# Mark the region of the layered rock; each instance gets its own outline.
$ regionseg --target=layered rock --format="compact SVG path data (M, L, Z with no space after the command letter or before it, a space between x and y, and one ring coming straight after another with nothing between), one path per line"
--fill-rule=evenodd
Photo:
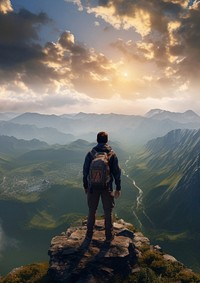
M141 232L136 232L132 225L121 220L114 223L114 230L115 236L111 243L106 243L105 240L104 220L96 220L93 237L91 242L85 241L86 227L86 223L76 227L71 227L64 233L53 238L49 250L50 259L48 272L51 282L62 283L78 283L115 282L116 278L127 278L132 273L139 271L138 258L141 257L141 249L145 246L158 251L160 247L150 247L149 239L145 237ZM169 257L165 260L176 260Z

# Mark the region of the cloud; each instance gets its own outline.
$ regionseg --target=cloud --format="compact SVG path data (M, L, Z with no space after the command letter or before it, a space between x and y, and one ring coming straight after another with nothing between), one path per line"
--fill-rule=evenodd
M10 109L22 107L23 110L27 104L33 103L37 106L42 105L47 108L46 100L48 96L49 101L53 101L56 95L61 101L72 105L76 102L84 103L86 95L77 101L77 95L72 99L73 95L78 92L87 94L88 102L91 101L89 97L100 98L112 95L112 87L113 79L116 75L116 65L102 54L97 52L93 48L88 48L83 44L75 42L74 36L69 30L62 33L56 42L47 42L43 47L39 42L39 30L40 26L50 23L51 21L45 13L34 14L26 10L21 10L17 13L11 11L6 14L0 14L0 23L1 27L0 34L0 52L2 55L0 61L1 101L6 105L10 104Z
M175 0L147 0L136 1L126 0L100 0L96 6L92 1L90 5L85 7L88 13L92 13L101 18L116 29L134 29L141 37L133 42L130 40L125 42L121 39L112 43L112 46L120 51L127 60L132 60L135 65L142 64L147 64L147 62L152 62L152 70L154 70L152 77L155 84L151 83L149 91L151 96L153 96L156 84L161 97L165 92L160 90L159 86L165 87L167 94L170 90L172 95L176 94L176 89L183 89L182 86L186 80L189 80L187 89L194 93L196 88L199 88L198 78L200 73L200 47L200 19L199 15L200 9L200 1L192 1L194 2ZM145 75L148 76L148 67ZM142 94L146 95L144 89Z
M139 1L125 0L107 0L95 1L67 0L65 1L75 3L80 11L84 10L90 15L103 19L107 26L101 24L98 29L102 28L110 34L113 29L122 33L123 30L129 31L130 39L125 41L122 36L109 44L117 53L111 60L105 54L77 41L72 31L63 31L58 39L53 42L46 42L43 46L40 42L40 27L51 24L51 19L44 13L35 14L23 9L17 13L13 11L10 1L0 1L0 54L0 94L1 110L6 109L15 110L28 109L45 111L47 109L54 110L69 107L73 109L87 105L94 105L95 101L101 102L119 97L119 100L134 101L149 99L171 99L175 96L180 96L190 91L196 98L196 89L199 88L200 58L200 19L199 15L200 9L199 1L195 1L188 7L188 1L180 0L143 0ZM95 18L94 25L99 26L98 22Z
M1 0L0 5L0 13L7 14L9 12L13 11L12 6L10 0Z
M81 0L63 0L66 2L71 2L78 6L79 11L82 11L83 9L83 7L81 3Z
M159 32L164 32L167 30L167 26L168 18L174 19L173 18L177 17L185 5L186 1L172 1L162 0L158 1L152 0L149 1L145 0L137 1L125 0L109 0L105 1L99 1L99 5L91 5L92 1L91 1L89 6L86 6L88 13L95 13L96 17L100 17L117 29L128 29L132 28L143 37L148 35L156 30Z
M20 10L20 13L11 12L4 14L0 14L0 27L1 25L0 34L0 51L1 55L0 60L0 74L1 72L0 80L1 84L8 83L13 80L18 80L20 75L22 77L30 67L30 65L32 62L36 63L41 66L40 61L43 60L44 54L43 54L41 46L36 42L39 38L37 31L37 28L41 25L47 23L49 20L47 16L43 13L36 15L26 10ZM33 69L32 74L34 73L34 67Z
M16 94L16 90L10 90L5 92L1 86L0 91L1 95L0 99L0 112L6 112L8 108L9 111L18 112L23 112L30 111L34 112L38 111L42 113L65 113L67 108L69 111L69 105L73 109L84 108L82 107L89 106L92 102L92 100L82 93L75 92L74 90L67 90L61 91L57 93L52 92L39 95L29 90L23 91Z
M100 5L97 7L89 7L87 11L89 12L87 13L94 13L97 17L101 17L102 19L110 24L117 29L121 29L122 28L126 30L130 28L134 28L137 32L143 36L149 34L150 30L150 16L148 12L148 11L139 8L139 7L131 5L130 1L126 1L126 5L121 5L120 1L111 1L104 5Z
M195 80L195 82L200 73L200 48L199 50L200 42L200 28L199 30L200 22L200 16L199 18L200 10L200 3L196 1L195 1L193 5L190 9L187 15L187 17L183 18L181 22L181 25L177 32L177 36L179 37L179 44L181 48L180 51L180 55L182 56L183 60L179 62L180 68L179 73L183 76L183 80L187 77L191 80Z
M54 75L63 87L67 86L69 89L69 86L77 91L84 93L91 97L101 98L106 97L112 95L112 89L111 87L112 81L116 75L116 65L110 60L105 56L101 53L96 52L93 48L88 48L82 44L77 44L72 33L68 31L64 31L56 43L48 43L45 48L46 60L46 64L50 67L54 69Z
M0 21L5 28L1 29L0 34L2 38L0 46L0 50L3 55L0 60L1 86L2 90L7 91L7 97L14 97L14 89L16 93L14 100L20 102L20 91L23 91L25 98L28 91L30 100L35 100L34 93L39 94L43 97L61 93L68 96L69 90L73 93L77 91L84 93L91 97L104 97L112 95L112 88L109 81L115 76L116 66L102 54L97 52L93 49L88 48L82 44L76 42L73 34L69 31L63 32L57 42L49 42L42 46L35 41L39 38L37 26L48 23L49 19L44 13L35 15L25 10L22 10L17 14L13 12L0 16Z

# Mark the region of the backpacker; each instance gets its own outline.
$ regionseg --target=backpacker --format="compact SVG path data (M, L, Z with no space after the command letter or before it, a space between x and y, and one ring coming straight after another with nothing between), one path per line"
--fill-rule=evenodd
M111 179L110 172L109 160L112 153L112 151L108 153L104 152L97 152L97 151L93 149L91 152L93 159L91 162L89 172L88 179L90 188L98 188L100 189L107 188Z

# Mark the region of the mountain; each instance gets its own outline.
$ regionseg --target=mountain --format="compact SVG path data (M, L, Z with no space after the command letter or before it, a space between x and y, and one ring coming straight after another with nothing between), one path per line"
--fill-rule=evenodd
M21 139L20 140L13 137L4 136L0 136L0 154L7 154L12 156L19 155L23 153L27 152L31 150L42 149L49 147L49 146L47 143L39 141L40 140L34 139L29 141Z
M65 144L73 140L74 139L73 135L60 132L55 128L50 127L40 128L36 127L35 125L21 124L14 123L7 121L2 121L4 122L0 122L0 134L3 135L9 136L13 136L18 139L23 139L28 140L37 139L41 141L43 141L50 144L54 144L58 143L61 144Z
M0 133L9 136L7 148L4 142L2 149L5 153L0 154L0 232L4 240L0 242L0 272L4 274L13 267L30 263L34 261L36 257L40 260L46 260L46 246L50 238L61 230L66 228L71 222L87 212L87 205L85 195L82 188L82 167L85 155L95 143L96 135L99 130L106 130L109 134L109 141L119 157L122 168L122 197L116 201L115 212L123 218L139 227L168 250L184 263L198 271L200 259L199 252L199 186L199 140L200 132L198 123L182 114L182 120L176 119L169 113L168 117L160 115L160 118L129 115L103 114L90 114L82 113L58 116L33 113L25 113L20 119L19 123L8 121L0 122ZM41 141L47 142L52 146L41 148L38 141L38 147L32 148L31 139L36 137ZM17 142L13 137L26 140L30 140L30 145L23 141ZM11 156L9 160L4 157L10 149ZM15 151L23 151L20 155L15 155ZM125 149L128 143L129 152ZM25 121L29 116L29 124ZM135 151L135 145L140 145ZM99 213L103 211L100 206ZM83 137L88 137L87 142ZM36 119L38 126L34 124ZM40 125L40 119L44 121ZM58 127L62 127L63 131Z
M159 211L159 217L156 215L156 222L159 222L159 226L171 228L175 227L180 230L188 229L191 230L200 231L199 226L200 200L200 143L200 130L178 130L168 133L164 138L159 138L148 143L148 148L154 155L154 160L152 159L148 164L154 164L159 161L160 168L158 169L170 168L168 179L172 178L170 183L164 193L154 200L148 210L150 214L154 217L156 213L155 205ZM167 218L162 218L167 211L169 211ZM158 157L158 152L161 157Z
M146 232L148 236L173 254L183 262L199 271L199 267L200 257L197 251L200 239L199 235L200 229L199 221L200 207L200 163L199 159L200 153L200 130L177 129L172 131L161 137L149 141L144 148L137 152L135 152L127 162L126 173L129 179L133 181L134 189L138 194L133 204L133 209L135 217L135 224Z
M70 132L72 132L72 130L70 126L70 119L68 118L62 118L56 115L46 115L38 113L32 113L26 112L28 113L24 113L10 120L10 122L17 124L26 125L34 125L39 128L44 128L48 127L49 128L53 128L58 129L63 132L66 132L66 129L70 129Z
M11 193L5 195L2 191L3 187L1 184L0 197L0 230L1 234L0 251L0 275L4 275L14 268L24 265L32 263L36 261L48 261L47 252L51 238L58 233L65 230L72 222L86 214L86 203L84 194L81 186L69 181L59 185L56 179L51 180L49 176L50 186L43 188L43 181L47 176L40 176L37 178L33 176L25 175L25 171L21 175L18 168L15 175L15 181L11 176L8 180ZM25 188L22 188L23 183L25 183ZM59 177L62 175L57 172ZM28 281L19 281L23 283Z
M74 227L69 227L66 232L53 238L48 253L50 257L48 273L50 281L58 283L76 283L80 282L84 283L93 282L105 283L114 282L159 282L162 276L162 283L173 282L199 282L200 275L194 273L179 262L172 256L164 252L161 247L150 244L150 240L134 227L131 223L127 223L122 219L114 221L113 227L114 239L109 243L105 243L104 220L99 219L95 223L93 236L91 241L84 240L87 228L87 222L85 221Z
M20 113L6 112L2 112L4 113L0 113L0 121L7 121L12 119L20 115L18 114Z
M133 127L135 123L136 125L138 120L143 120L143 118L139 116L129 115L107 114L94 114L80 113L73 115L63 115L59 116L53 115L46 115L35 113L25 113L11 120L11 122L26 125L34 125L38 127L54 127L59 130L65 133L71 133L75 135L79 135L86 134L89 132L96 132L102 130L102 126L104 127L106 126L112 132L114 132L120 128L127 127Z
M63 166L63 164L72 163L78 163L82 164L87 153L89 151L97 144L95 143L90 143L84 140L80 139L68 144L68 145L63 146L59 146L46 148L43 149L41 148L29 151L25 153L20 155L17 160L20 162L27 162L31 163L40 162L50 162L56 166ZM116 151L118 156L121 160L125 160L128 156L128 154L122 149L121 148L119 144L110 142L110 144L115 151Z
M6 275L12 268L38 261L48 260L47 255L48 246L52 237L65 229L75 220L87 214L87 200L83 189L82 178L82 169L85 156L87 153L96 143L90 143L84 140L79 139L64 146L59 145L49 146L46 148L37 149L29 151L17 156L13 154L7 162L0 154L0 232L2 241L0 241L0 274ZM123 184L124 191L122 196L118 202L115 212L129 220L133 217L131 212L132 201L135 197L135 193L128 189L128 182L124 181ZM115 151L125 159L129 156L121 149L119 144L111 143ZM8 138L16 145L26 143L26 141L19 141L14 138ZM100 205L98 212L101 216L103 212ZM120 161L124 162L121 156ZM9 256L12 252L12 257Z
M182 113L172 112L164 110L158 109L153 109L151 110L145 114L145 117L159 120L170 119L170 120L182 123L198 123L200 122L200 118L195 112L191 110L187 110L186 112Z
M91 143L87 142L88 141L81 139L77 139L79 140L76 140L67 145L68 149L77 150L90 150L88 149L92 146Z
M94 142L96 138L96 133L103 130L107 131L112 140L119 141L125 145L132 146L144 144L149 140L163 135L172 130L177 128L184 129L198 129L199 127L200 117L195 113L190 110L183 113L175 113L159 109L155 109L148 112L145 116L133 115L124 115L112 113L108 114L85 113L81 112L76 114L64 114L59 116L55 115L47 115L36 113L24 113L10 120L10 122L20 125L28 125L32 127L34 126L38 128L53 128L61 133L73 136L69 137L69 141L75 140L78 139L85 139L90 142ZM57 135L57 143L63 144L63 139Z
M100 219L96 220L92 241L89 242L85 240L86 228L86 221L77 221L64 232L52 238L48 253L50 258L49 263L34 263L16 268L6 275L0 278L0 283L5 283L10 282L14 283L21 282L27 282L42 283L62 283L66 282L71 283L76 283L80 282L84 283L93 282L103 283L116 282L136 282L140 283L145 282L160 282L164 283L187 282L192 282L196 283L200 282L200 275L185 266L171 255L165 253L160 246L151 244L149 239L140 232L136 230L132 224L126 222L122 219L114 221L114 232L115 236L111 243L105 243L104 220Z
M146 144L145 150L138 155L138 160L133 164L130 170L131 174L143 188L144 192L144 203L146 212L153 222L158 228L181 231L191 230L200 231L199 226L200 200L200 150L200 130L187 130L178 129L170 132L166 135L150 141Z

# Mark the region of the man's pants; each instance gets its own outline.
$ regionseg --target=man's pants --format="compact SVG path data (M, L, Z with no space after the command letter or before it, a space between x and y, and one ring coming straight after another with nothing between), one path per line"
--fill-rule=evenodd
M107 239L111 238L112 236L113 225L112 222L112 208L113 210L115 204L114 202L114 198L115 197L111 196L111 192L106 189L93 189L91 193L88 189L87 198L89 210L87 224L87 236L92 237L94 224L95 224L95 217L100 198L101 197L102 202L104 211L105 223L105 235Z

